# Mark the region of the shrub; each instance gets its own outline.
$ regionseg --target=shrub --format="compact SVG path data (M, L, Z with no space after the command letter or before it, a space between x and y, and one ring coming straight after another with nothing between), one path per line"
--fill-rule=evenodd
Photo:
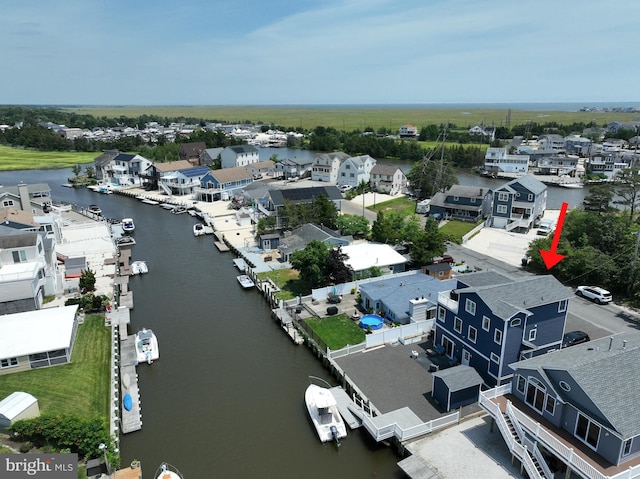
M22 453L27 453L31 450L33 446L31 442L27 441L20 446L19 451Z

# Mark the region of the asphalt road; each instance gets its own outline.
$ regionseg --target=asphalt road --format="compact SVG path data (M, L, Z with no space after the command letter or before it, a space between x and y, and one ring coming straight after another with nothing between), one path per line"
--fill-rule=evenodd
M622 332L640 330L640 314L625 307L614 304L599 305L581 297L575 296L570 299L569 304L565 331L581 330L586 332L593 339L599 338ZM465 261L472 269L489 270L505 273L513 277L519 277L526 276L531 274L518 267L506 263L499 260L456 244L450 244L447 251L457 261Z

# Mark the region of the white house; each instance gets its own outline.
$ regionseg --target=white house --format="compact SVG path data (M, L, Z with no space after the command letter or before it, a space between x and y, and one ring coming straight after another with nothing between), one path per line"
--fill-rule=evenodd
M35 311L17 313L0 316L0 375L44 367L68 363L70 361L78 323L77 316L78 305L53 308L47 308Z
M142 181L141 177L152 164L151 161L137 154L118 153L114 158L105 158L105 162L100 164L96 163L96 167L99 171L97 176L106 182L118 185L131 185L142 186Z
M44 300L46 279L46 267L45 248L43 242L44 235L33 231L23 231L0 225L0 314L35 310L41 308Z
M351 267L356 274L363 272L370 268L375 267L381 268L384 274L388 274L401 272L405 270L405 264L409 261L390 246L391 245L375 243L362 243L343 246L341 251L349 257L344 263Z
M407 125L402 125L399 130L398 133L401 138L414 138L419 135L418 134L418 129L416 126L409 124L405 124Z
M508 154L507 148L489 147L485 155L485 170L491 172L517 173L526 174L529 167L529 155L512 154Z
M342 162L346 159L351 157L349 155L343 152L334 152L332 153L320 154L315 157L312 167L311 180L316 181L321 181L336 184L338 177L338 171Z
M341 164L338 170L337 184L341 186L346 185L356 187L361 183L369 183L371 171L376 164L376 160L368 155L364 155L345 159Z
M224 148L220 154L221 160L221 167L224 168L245 167L253 163L256 163L260 161L259 156L259 152L257 148L251 145L237 145L235 146L231 146Z
M379 192L394 195L404 190L407 184L407 178L403 171L397 166L376 164L371 170L370 185Z

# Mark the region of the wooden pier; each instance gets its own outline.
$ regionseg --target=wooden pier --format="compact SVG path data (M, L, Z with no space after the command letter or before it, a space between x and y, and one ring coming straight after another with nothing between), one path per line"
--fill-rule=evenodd
M121 356L120 375L121 396L120 400L121 416L121 427L123 435L124 434L142 429L142 418L138 385L138 377L136 369L137 363L137 357L135 349L135 335L130 335L120 341L120 352ZM130 411L127 411L122 404L122 399L126 393L130 393L132 400L132 406Z

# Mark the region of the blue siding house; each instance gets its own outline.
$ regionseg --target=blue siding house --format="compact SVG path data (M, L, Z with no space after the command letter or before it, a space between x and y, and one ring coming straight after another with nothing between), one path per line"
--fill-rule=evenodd
M537 276L514 279L496 272L488 271L466 274L458 277L455 288L439 293L434 343L443 347L445 355L455 362L473 367L481 376L488 386L503 384L511 379L513 372L510 364L525 358L533 357L560 348L564 332L568 302L573 293L551 275Z
M492 194L490 189L458 185L454 185L445 192L439 192L434 195L429 204L430 205L429 214L466 221L477 221L487 216L491 212Z
M253 182L253 176L243 167L236 167L234 168L227 168L209 171L200 181L200 187L194 189L197 200L202 201L211 202L219 200L228 200L235 194L240 193L245 187Z
M632 332L613 335L511 364L515 372L510 384L480 393L480 405L495 419L504 438L516 456L524 456L528 453L546 470L558 471L565 477L573 477L606 478L631 478L640 476L640 410L637 404L637 387L640 382L640 369L636 367L640 359L640 332ZM503 427L506 420L512 423L513 429ZM527 446L527 450L518 452L518 445Z
M525 233L534 226L534 224L542 218L546 209L547 193L547 186L530 175L526 175L507 183L493 191L493 203L491 213L491 227L503 228L509 231L514 230Z

